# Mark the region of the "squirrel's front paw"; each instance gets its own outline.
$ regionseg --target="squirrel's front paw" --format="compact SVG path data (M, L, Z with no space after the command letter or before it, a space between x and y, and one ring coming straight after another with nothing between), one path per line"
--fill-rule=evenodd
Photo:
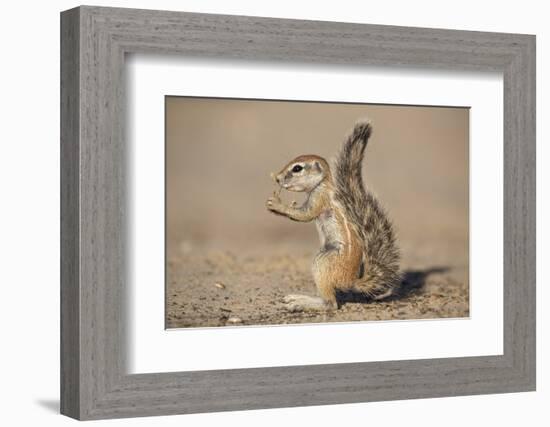
M273 198L269 198L266 203L266 205L267 209L275 213L280 213L280 214L284 212L284 205L279 201Z
M273 196L267 199L266 205L267 209L275 213L282 214L284 211L285 206L283 204L280 199L278 195L274 192Z

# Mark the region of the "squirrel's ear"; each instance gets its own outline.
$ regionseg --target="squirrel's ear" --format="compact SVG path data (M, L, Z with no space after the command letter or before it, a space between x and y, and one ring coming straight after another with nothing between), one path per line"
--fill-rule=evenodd
M314 164L315 168L319 171L317 172L322 172L322 168L319 162L317 161L315 161Z

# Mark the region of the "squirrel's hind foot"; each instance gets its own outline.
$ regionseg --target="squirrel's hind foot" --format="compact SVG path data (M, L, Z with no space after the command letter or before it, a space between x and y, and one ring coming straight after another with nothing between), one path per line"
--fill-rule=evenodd
M325 311L333 309L338 307L332 305L319 297L315 297L304 295L295 294L291 294L283 298L283 302L285 303L285 307L288 311L292 312L315 311Z

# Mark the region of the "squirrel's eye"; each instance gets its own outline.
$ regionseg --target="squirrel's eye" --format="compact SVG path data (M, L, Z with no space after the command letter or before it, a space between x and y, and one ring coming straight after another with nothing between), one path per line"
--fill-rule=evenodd
M292 172L296 173L301 171L304 168L300 165L296 165L292 168Z

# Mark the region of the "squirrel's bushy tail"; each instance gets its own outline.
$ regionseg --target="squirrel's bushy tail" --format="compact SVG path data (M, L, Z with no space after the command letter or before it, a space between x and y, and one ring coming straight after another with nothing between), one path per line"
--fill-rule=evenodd
M354 284L355 290L372 299L382 298L390 295L399 286L401 278L399 272L399 254L391 222L373 194L365 190L362 177L362 163L366 146L372 131L372 124L368 121L361 121L356 124L352 132L344 142L335 162L335 172L334 176L337 200L342 204L348 216L356 227L356 231L363 243L363 257L364 273Z

